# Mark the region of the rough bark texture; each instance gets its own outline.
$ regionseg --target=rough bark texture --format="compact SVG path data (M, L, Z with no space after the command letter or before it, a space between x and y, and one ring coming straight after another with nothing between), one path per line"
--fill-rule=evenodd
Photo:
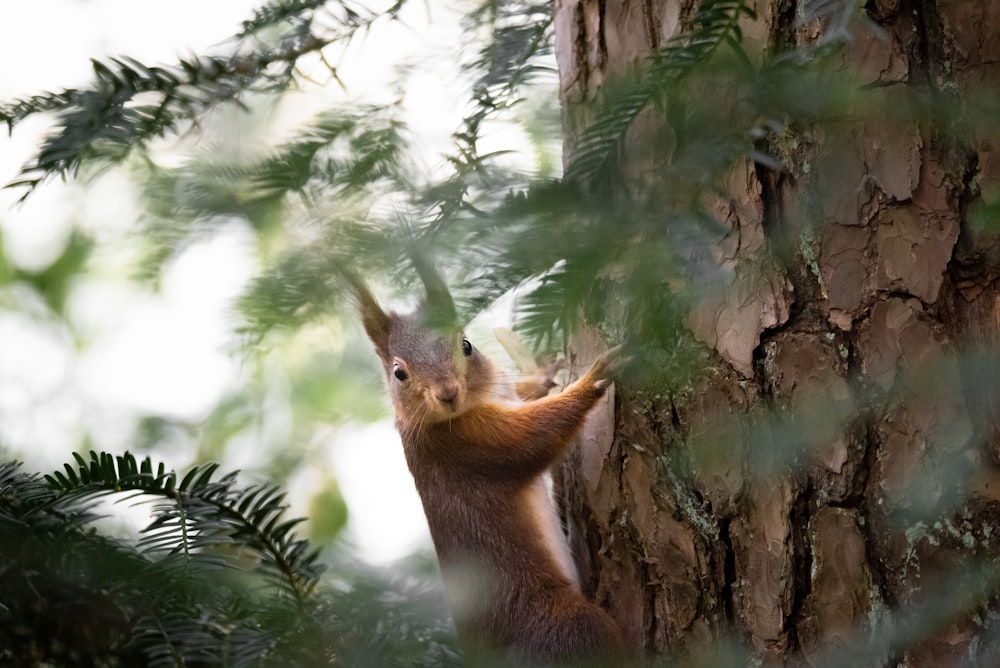
M781 174L747 162L731 172L729 199L713 209L729 233L718 241L718 259L731 277L724 290L705 296L689 313L688 328L715 356L715 366L687 388L657 395L619 384L614 433L606 422L564 467L561 481L574 548L594 596L621 624L630 643L650 653L690 657L728 638L746 646L765 665L993 665L1000 652L997 600L961 584L972 568L1000 556L1000 368L973 347L1000 344L1000 239L969 224L969 212L1000 195L997 124L966 128L961 137L949 131L968 100L1000 109L1000 2L874 0L861 11L885 33L858 29L837 64L858 77L868 103L913 102L938 95L956 106L958 116L939 123L900 108L893 118L844 118L836 134L808 127L767 146L788 168ZM627 74L680 29L693 10L694 0L557 0L554 6L568 157L605 82ZM802 24L796 0L761 0L744 33L769 53L816 41L830 28L819 21ZM662 160L645 140L659 123L652 114L638 118L625 149L634 162ZM791 433L799 433L798 456L776 457ZM845 658L869 642L857 663ZM597 344L578 341L581 357Z

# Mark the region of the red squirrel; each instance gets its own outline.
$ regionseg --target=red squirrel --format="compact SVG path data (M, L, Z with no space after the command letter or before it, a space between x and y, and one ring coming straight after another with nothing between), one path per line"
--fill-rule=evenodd
M558 394L524 402L505 397L501 373L461 332L450 294L433 271L426 267L419 271L427 289L427 301L411 315L384 311L361 280L351 280L365 329L382 363L406 459L421 499L439 561L460 642L475 655L506 659L522 664L553 664L612 661L626 655L620 629L608 614L581 594L570 555L543 477L572 444L587 414L604 395L622 358L614 348L603 356L581 377ZM545 394L519 383L519 389L526 398ZM551 386L551 377L542 386Z

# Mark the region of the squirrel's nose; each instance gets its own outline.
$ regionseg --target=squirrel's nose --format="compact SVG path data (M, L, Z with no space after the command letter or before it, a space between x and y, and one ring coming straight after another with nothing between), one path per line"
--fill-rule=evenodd
M459 387L457 382L450 382L448 383L443 383L436 388L435 393L436 398L443 404L453 409L457 400L459 392Z

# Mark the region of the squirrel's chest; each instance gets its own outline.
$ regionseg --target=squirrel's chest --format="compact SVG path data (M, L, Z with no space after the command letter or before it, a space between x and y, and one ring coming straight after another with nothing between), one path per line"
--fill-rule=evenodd
M423 464L412 470L439 558L444 562L452 558L470 558L487 561L506 560L512 563L536 562L548 564L578 589L578 576L545 477L540 476L526 485L511 485L474 476L463 476L458 469Z

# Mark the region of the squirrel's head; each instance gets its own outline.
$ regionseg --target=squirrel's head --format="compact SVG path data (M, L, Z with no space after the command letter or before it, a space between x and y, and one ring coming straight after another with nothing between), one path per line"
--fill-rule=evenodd
M384 311L364 285L357 281L353 287L359 303L363 325L382 363L398 422L410 429L417 429L451 419L486 399L493 388L495 373L491 363L464 335L458 324L450 294L428 287L428 298L413 314L402 314Z

